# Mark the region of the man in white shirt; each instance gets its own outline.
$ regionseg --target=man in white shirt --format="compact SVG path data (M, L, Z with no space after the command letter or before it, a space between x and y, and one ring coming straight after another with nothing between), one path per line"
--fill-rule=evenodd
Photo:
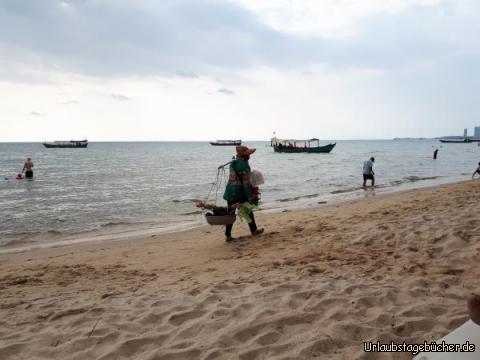
M371 180L372 183L372 187L375 186L375 181L373 168L373 164L375 161L374 157L369 158L371 159L365 161L363 165L363 187L366 187L366 184L367 180Z

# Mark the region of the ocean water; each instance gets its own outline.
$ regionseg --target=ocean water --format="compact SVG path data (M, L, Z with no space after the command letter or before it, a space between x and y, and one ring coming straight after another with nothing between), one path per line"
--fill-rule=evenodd
M234 154L234 147L214 147L205 142L136 142L93 143L86 149L46 149L39 143L0 143L0 246L30 242L54 241L87 233L97 234L118 233L134 229L160 232L204 223L195 205L196 199L205 200L211 189L210 200L221 204L225 178L220 176L222 182L218 191L212 185L216 178L218 166L228 162ZM361 190L363 161L372 156L376 158L375 169L378 186L372 194L469 179L480 159L480 147L475 144L441 144L437 140L339 141L331 154L275 154L267 142L245 142L244 145L258 148L250 161L252 169L262 170L266 183L261 187L263 211L269 211L295 207L306 207L369 195L373 192ZM15 181L15 174L21 171L25 157L32 157L35 176L33 181ZM440 148L438 160L432 160L433 146Z

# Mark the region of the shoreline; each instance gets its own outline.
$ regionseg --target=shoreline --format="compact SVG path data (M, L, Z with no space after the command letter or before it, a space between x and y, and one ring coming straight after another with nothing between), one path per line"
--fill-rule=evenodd
M140 239L150 235L166 235L200 228L205 226L203 215L199 214L194 217L174 225L156 224L148 222L148 226L139 222L125 223L118 225L110 225L98 229L70 234L53 234L45 233L36 235L24 236L18 239L12 240L5 244L0 246L0 255L21 252L26 252L37 249L70 246L83 243L116 241ZM323 201L312 203L298 203L298 200L303 198L308 199L312 197L311 195L298 196L297 203L289 205L290 201L295 202L295 200L285 199L276 200L275 202L284 203L284 207L264 208L257 213L268 214L276 214L287 211L298 211L322 208L328 206L349 203L355 201L361 201L368 196L381 196L411 191L418 189L425 189L439 187L452 184L458 184L470 181L470 179L462 179L458 176L452 181L447 181L434 184L429 183L430 179L421 178L416 181L402 183L401 185L379 186L373 189L369 187L365 190L361 188L350 191L340 191L334 194L327 194L333 197L327 201ZM37 240L26 240L30 237ZM438 177L434 180L442 179ZM56 238L53 242L51 238ZM107 231L108 226L111 230ZM318 195L319 199L323 197Z
M314 357L337 359L370 359L373 354L363 353L363 341L422 343L438 339L468 319L464 297L479 288L480 227L477 214L480 201L480 181L458 183L394 193L315 208L271 214L258 214L258 225L266 228L265 235L249 237L246 224L235 224L233 235L240 238L230 243L223 242L223 229L207 226L178 233L148 236L141 239L81 244L0 255L0 315L5 320L0 327L0 350L5 359L31 358L48 359L96 359L133 358L142 360L159 359L309 359ZM377 354L378 359L411 359L413 355L406 353Z

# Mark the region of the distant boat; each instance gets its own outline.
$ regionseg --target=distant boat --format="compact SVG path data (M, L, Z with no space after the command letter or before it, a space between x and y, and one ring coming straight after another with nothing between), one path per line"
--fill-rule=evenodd
M86 140L77 140L63 141L45 142L41 144L47 148L86 148L88 145L88 140L84 139Z
M440 142L445 143L472 143L473 141L473 140L466 138L462 138L464 139L440 139Z
M213 142L210 142L211 145L216 146L237 146L241 145L242 141L240 140L217 140Z
M320 146L319 139L315 138L303 140L291 139L279 139L275 137L271 139L271 145L274 149L275 152L286 153L330 153L336 145L336 143L331 143L326 145Z
M397 141L410 140L427 140L427 139L422 137L418 138L407 137L403 138L395 137L397 138L393 138L393 140Z

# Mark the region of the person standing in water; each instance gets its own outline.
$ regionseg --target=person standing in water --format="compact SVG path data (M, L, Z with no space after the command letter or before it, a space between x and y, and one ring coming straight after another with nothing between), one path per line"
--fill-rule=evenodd
M480 163L479 161L477 169L475 171L472 175L472 180L476 174L480 174Z
M433 159L436 160L437 158L439 149L437 148L436 147L433 153Z
M27 160L24 164L24 166L22 172L22 173L25 172L25 178L28 179L33 179L33 161L32 163L31 158L27 158Z
M369 158L371 159L365 161L363 165L363 186L365 189L367 181L367 180L371 180L372 187L376 186L375 185L375 181L373 168L373 164L375 161L374 157Z
M254 205L258 200L251 183L251 170L248 161L250 157L257 149L253 148L250 149L245 146L236 146L236 158L230 165L230 171L229 178L223 197L227 202L230 215L235 213L235 205L247 202ZM263 233L264 229L258 229L254 218L253 211L248 214L252 221L248 224L252 235L259 235ZM233 224L227 225L226 226L225 234L227 243L228 242L233 240L232 233Z

